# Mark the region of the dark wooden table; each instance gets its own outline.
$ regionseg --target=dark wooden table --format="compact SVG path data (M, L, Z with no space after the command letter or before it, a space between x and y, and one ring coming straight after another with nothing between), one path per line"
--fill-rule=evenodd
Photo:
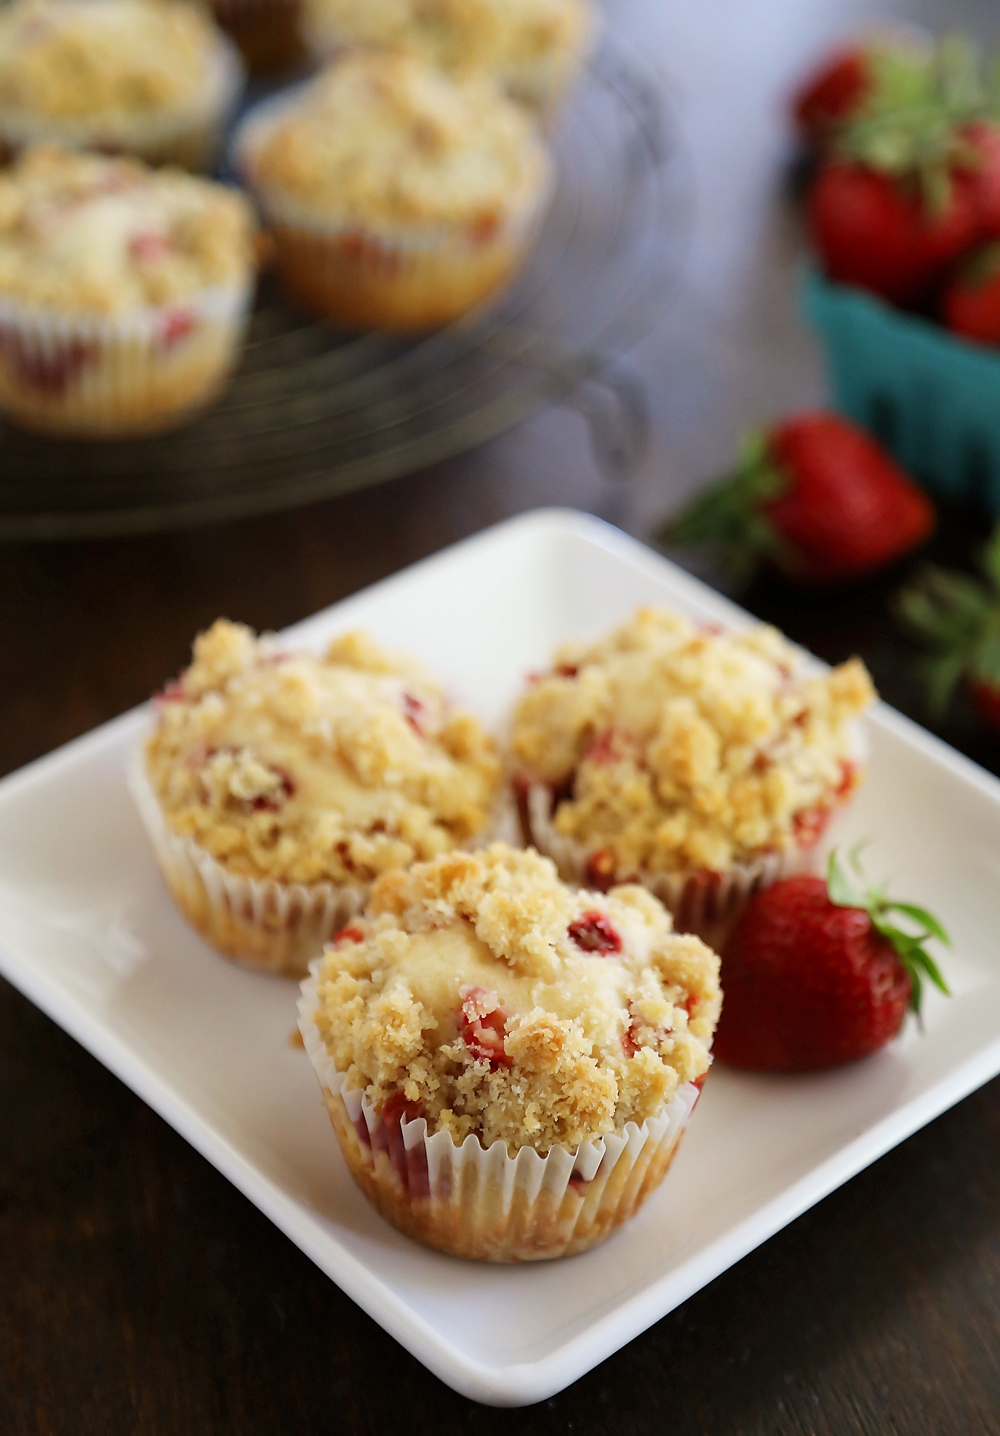
M178 1135L10 987L0 983L0 1432L5 1436L177 1436L471 1431L737 1433L930 1433L957 1436L1000 1431L1000 1084L992 1083L869 1169L564 1394L527 1411L489 1411L451 1393L370 1321ZM478 453L380 489L292 514L166 537L0 550L0 610L5 698L0 723L0 770L8 771L143 699L184 662L192 633L221 613L272 629L284 625L498 518L539 504L568 503L607 514L639 534L701 477L726 463L740 427L821 397L819 358L794 314L797 221L780 183L786 152L780 98L804 58L875 7L843 0L701 0L693 6L637 0L612 12L659 62L680 103L700 185L697 239L675 303L637 354L652 394L655 441L643 474L623 493L597 476L579 420L550 413ZM860 651L888 700L919 717L910 653L894 633L887 604L901 571L847 593L807 599L768 583L745 595L747 605L832 661ZM943 735L987 767L1000 771L1000 745L960 706ZM988 527L982 515L947 513L933 550L962 563ZM929 0L896 13L983 27L989 7Z

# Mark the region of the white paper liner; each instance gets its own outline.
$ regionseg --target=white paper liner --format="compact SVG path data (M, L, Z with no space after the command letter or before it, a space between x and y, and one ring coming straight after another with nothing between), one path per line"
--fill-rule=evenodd
M156 431L177 424L218 395L238 356L253 295L252 283L208 289L168 305L133 309L117 314L64 314L8 298L0 299L0 406L22 423L46 431L107 437Z
M217 155L225 123L237 104L245 83L245 69L236 47L223 34L216 34L214 51L208 58L208 78L196 101L183 108L144 114L117 113L101 117L70 119L42 116L29 111L0 107L0 140L14 151L37 142L57 143L71 149L89 149L135 155L153 164L174 163L193 170L209 169Z
M221 953L245 964L285 976L302 977L324 944L363 908L368 889L323 882L309 885L250 879L229 872L210 854L192 840L171 832L146 773L143 743L129 755L126 780L171 893L194 928Z
M700 1094L690 1082L655 1116L569 1151L557 1146L544 1157L527 1146L511 1158L505 1143L497 1141L487 1148L472 1134L459 1147L447 1131L428 1135L425 1118L385 1125L361 1091L348 1088L348 1078L336 1069L315 1023L322 957L312 963L299 1000L299 1027L350 1172L383 1217L409 1236L457 1256L500 1262L543 1260L577 1253L595 1246L630 1217L665 1175Z
M537 140L537 167L531 165L520 194L513 195L507 212L487 238L473 236L468 226L379 229L329 221L313 206L277 186L265 184L256 177L255 155L277 124L299 104L308 81L261 103L245 118L235 133L231 152L234 166L255 194L275 240L275 263L289 289L309 306L337 322L360 328L413 329L433 327L455 320L499 289L520 268L540 227L553 192L554 174L545 146Z

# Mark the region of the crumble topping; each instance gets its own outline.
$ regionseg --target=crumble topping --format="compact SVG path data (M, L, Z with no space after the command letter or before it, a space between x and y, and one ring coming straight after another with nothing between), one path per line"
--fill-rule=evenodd
M136 160L67 151L41 144L23 152L14 166L0 173L0 294L31 304L104 313L188 298L210 287L246 283L252 273L254 224L248 201L234 189L172 169L152 170ZM77 0L81 6L98 0Z
M698 937L674 934L669 913L643 887L621 886L604 895L573 890L560 882L550 860L497 843L476 854L454 853L377 880L364 918L354 921L325 951L318 986L317 1026L335 1066L382 1111L387 1101L427 1118L429 1131L448 1130L458 1144L472 1132L487 1146L497 1140L546 1152L556 1144L571 1148L653 1115L686 1083L704 1076L721 1003L717 957Z
M598 642L568 644L557 652L553 669L534 680L516 708L511 744L514 762L523 778L551 784L558 801L554 820L558 831L584 845L597 869L622 875L688 870L724 871L733 863L816 839L829 812L860 782L852 723L876 696L862 661L853 659L818 677L805 673L798 653L774 628L762 625L745 632L717 632L667 610L648 608Z
M412 51L444 69L488 67L505 77L520 64L532 64L544 57L573 59L585 49L593 23L590 7L581 0L308 0L307 13L321 40L335 38L345 44Z
M496 225L526 195L534 195L545 183L549 165L530 119L484 77L451 78L412 56L373 53L351 55L323 72L273 124L264 119L256 142L251 122L244 160L252 183L267 197L268 191L283 195L329 224L386 229L391 235L412 226Z
M147 746L147 772L172 830L195 841L235 874L284 882L366 884L381 873L446 852L476 835L485 825L500 777L493 744L470 713L448 707L438 686L414 662L382 652L365 633L349 633L332 643L323 657L283 650L243 626L220 619L195 641L192 665L160 698L158 722Z
M14 0L0 12L0 108L63 121L128 116L201 107L222 38L206 13L182 0L40 0Z

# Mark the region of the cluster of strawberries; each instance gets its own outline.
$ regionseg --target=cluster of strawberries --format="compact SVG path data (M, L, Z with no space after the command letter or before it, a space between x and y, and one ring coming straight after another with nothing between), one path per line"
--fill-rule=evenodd
M988 344L1000 344L1000 91L970 40L954 35L935 44L912 32L886 33L833 54L807 81L794 100L794 113L801 136L817 158L807 202L811 236L829 279L868 290L899 306L917 309L964 337Z

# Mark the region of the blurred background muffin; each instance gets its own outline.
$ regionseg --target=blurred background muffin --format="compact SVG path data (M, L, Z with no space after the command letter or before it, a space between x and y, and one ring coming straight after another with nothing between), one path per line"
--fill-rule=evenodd
M161 429L213 398L236 359L253 290L253 220L247 201L233 189L174 170L152 171L139 162L36 145L0 176L0 405L21 423L48 431L110 435Z
M446 69L486 68L515 97L543 110L565 90L585 58L595 29L595 13L587 0L305 0L305 30L311 50L322 59L332 58L348 47L374 47L411 51Z
M0 11L0 139L11 151L41 139L69 146L135 154L152 163L176 163L192 169L207 168L215 158L223 126L242 89L243 69L235 49L205 13L181 0L17 0Z
M278 269L289 293L309 308L349 327L401 330L437 327L463 314L508 280L520 267L550 192L552 165L530 117L483 76L450 77L413 55L360 52L343 58L306 87L267 103L248 119L236 142L237 162L272 228Z

